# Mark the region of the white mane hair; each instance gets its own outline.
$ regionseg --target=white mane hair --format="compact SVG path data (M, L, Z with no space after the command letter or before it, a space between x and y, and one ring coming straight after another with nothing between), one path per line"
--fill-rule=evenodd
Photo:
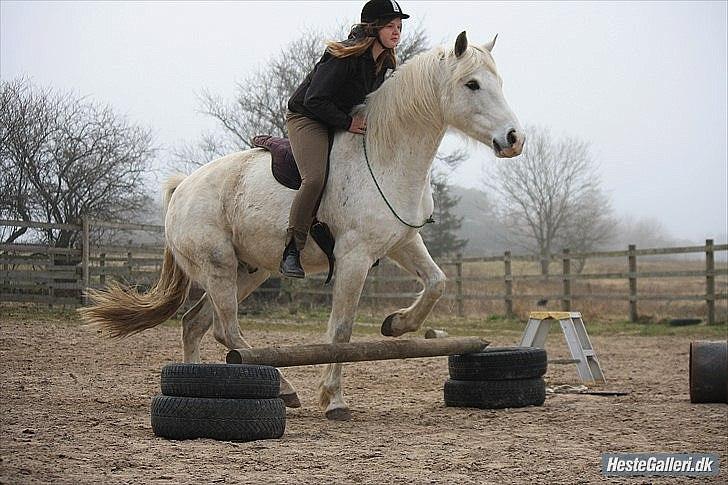
M474 45L469 45L463 54L457 59L452 49L437 47L417 55L397 68L393 73L378 89L367 96L366 103L358 106L352 111L356 114L363 113L367 119L366 144L379 154L377 160L386 160L398 142L397 137L398 127L416 125L420 125L418 131L424 136L432 138L436 145L440 141L435 138L442 136L441 130L432 130L433 126L441 125L445 122L443 112L443 103L448 102L447 95L451 92L478 68L484 65L500 80L493 58L488 50Z

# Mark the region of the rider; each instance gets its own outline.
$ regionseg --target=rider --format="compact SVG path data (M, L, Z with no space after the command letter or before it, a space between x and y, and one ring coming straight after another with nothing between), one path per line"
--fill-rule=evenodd
M358 134L364 134L366 130L366 119L359 115L353 117L349 115L353 107L364 102L365 96L378 88L384 80L387 69L394 69L396 65L395 49L400 40L402 20L408 18L395 0L369 0L364 6L361 13L361 23L354 26L347 40L342 42L329 42L325 52L312 71L289 99L286 123L289 139L302 181L291 208L285 246L279 272L286 276L301 278L305 275L300 263L300 253L303 249L325 181L330 131L343 130Z

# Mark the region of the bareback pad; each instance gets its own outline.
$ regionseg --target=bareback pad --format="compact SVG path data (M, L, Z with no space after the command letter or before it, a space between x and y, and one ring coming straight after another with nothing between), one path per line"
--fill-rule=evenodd
M252 146L268 150L271 154L271 167L274 178L281 184L289 189L298 190L301 185L301 177L288 139L266 135L258 135L251 139ZM329 265L329 270L325 284L329 283L333 274L335 260L334 253L335 240L328 226L316 218L314 213L314 220L308 232L327 257ZM326 181L317 202L315 212L317 212L321 198L326 186ZM333 136L329 135L329 156L330 154ZM326 179L328 178L328 164L331 160L327 160Z

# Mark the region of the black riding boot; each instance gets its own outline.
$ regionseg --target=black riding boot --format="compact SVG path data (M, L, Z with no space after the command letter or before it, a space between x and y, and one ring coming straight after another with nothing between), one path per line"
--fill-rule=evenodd
M300 253L296 245L295 241L291 239L284 250L282 259L279 270L282 275L295 278L304 278L305 274L300 262Z

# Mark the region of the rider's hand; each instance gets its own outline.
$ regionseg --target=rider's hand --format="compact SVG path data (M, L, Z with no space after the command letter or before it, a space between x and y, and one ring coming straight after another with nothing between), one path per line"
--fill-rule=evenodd
M351 124L347 131L358 134L366 134L366 119L363 115L359 114L353 117Z

